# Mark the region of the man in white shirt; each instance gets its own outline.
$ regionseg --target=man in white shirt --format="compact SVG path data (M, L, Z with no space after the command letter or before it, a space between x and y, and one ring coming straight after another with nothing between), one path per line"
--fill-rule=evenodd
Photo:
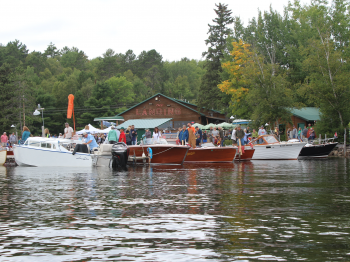
M236 138L237 140L236 135L237 128L236 128L232 130L232 133L231 138L234 144L236 143Z
M68 123L65 123L64 136L64 138L69 139L71 139L73 135L73 130L69 125Z

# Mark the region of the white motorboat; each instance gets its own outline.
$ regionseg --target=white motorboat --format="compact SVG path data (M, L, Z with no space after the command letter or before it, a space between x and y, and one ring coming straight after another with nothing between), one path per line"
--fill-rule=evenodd
M254 146L255 152L251 160L297 160L298 156L302 149L306 144L306 142L279 142L277 138L273 135L263 135L255 139L251 142Z
M15 160L18 165L31 166L38 166L73 167L92 167L92 157L89 153L85 153L77 152L74 154L70 151L71 147L74 143L81 143L81 141L72 140L68 139L46 138L38 137L31 137L22 145L15 145L13 148Z

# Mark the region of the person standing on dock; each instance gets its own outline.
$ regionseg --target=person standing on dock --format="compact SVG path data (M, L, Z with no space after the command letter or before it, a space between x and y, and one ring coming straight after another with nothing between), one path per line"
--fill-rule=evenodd
M5 131L1 137L1 143L3 147L6 147L8 142L8 137Z
M17 143L17 138L15 134L16 133L12 133L12 134L9 139L10 145L11 147L12 145Z
M146 139L148 138L152 138L152 133L148 130L150 129L146 129L145 131L145 135Z
M231 139L233 144L237 144L236 143L237 136L236 138L237 126L236 128L232 130Z
M197 126L195 129L196 129L196 134L199 134L200 136L201 144L202 142L203 133L201 129Z
M221 126L219 126L218 129L220 140L220 142L221 140L220 145L223 146L224 138L224 132Z
M65 123L64 136L64 138L69 139L71 139L73 135L73 131L72 127L70 127L68 123Z
M191 147L194 148L196 147L196 143L195 128L189 123L187 124L188 128L188 133L189 137L188 140Z
M23 126L23 131L22 135L21 144L24 144L29 137L31 133L30 132L30 131L27 126Z
M213 127L210 127L210 129L207 135L208 137L208 142L214 142L212 139L212 137Z
M137 132L133 124L131 127L130 133L131 135L131 143L132 145L136 145L137 143Z
M292 137L294 139L298 138L297 137L297 134L298 132L295 126L293 124Z
M187 142L189 137L188 132L188 130L187 130L185 125L183 125L183 129L180 131L179 136L180 144L182 145L186 145L186 141Z
M308 130L308 129L309 128L305 127L302 132L302 142L304 138L307 138Z
M236 133L238 148L239 146L239 153L242 154L244 153L244 140L245 134L243 130L242 130L240 125L238 125Z
M117 143L118 139L118 135L116 131L115 132L115 127L113 126L111 126L111 129L108 134L108 138L109 144L113 144Z
M120 129L120 134L118 142L122 142L126 144L126 136L124 132L124 128L122 126Z

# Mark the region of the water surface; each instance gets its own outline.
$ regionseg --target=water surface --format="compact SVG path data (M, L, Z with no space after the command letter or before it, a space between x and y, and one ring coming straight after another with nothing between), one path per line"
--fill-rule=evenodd
M211 164L175 166L145 166L129 167L127 171L113 171L107 168L76 169L20 167L0 168L0 261L200 261L350 261L349 235L350 231L350 183L349 160L332 158L327 160L303 161L256 161L227 164Z

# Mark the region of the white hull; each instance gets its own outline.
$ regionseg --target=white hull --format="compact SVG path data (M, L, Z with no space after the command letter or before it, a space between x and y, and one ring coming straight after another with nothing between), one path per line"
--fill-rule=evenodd
M7 156L7 152L6 150L2 150L1 152L0 150L0 166L5 164Z
M298 157L301 150L306 143L301 142L299 143L295 143L284 142L280 143L263 145L254 145L255 152L253 156L252 160L297 160Z
M70 152L59 151L55 150L40 148L33 148L19 145L13 148L16 163L21 166L28 166L47 167L51 166L56 167L92 167L92 159L90 154L78 153L74 155Z

